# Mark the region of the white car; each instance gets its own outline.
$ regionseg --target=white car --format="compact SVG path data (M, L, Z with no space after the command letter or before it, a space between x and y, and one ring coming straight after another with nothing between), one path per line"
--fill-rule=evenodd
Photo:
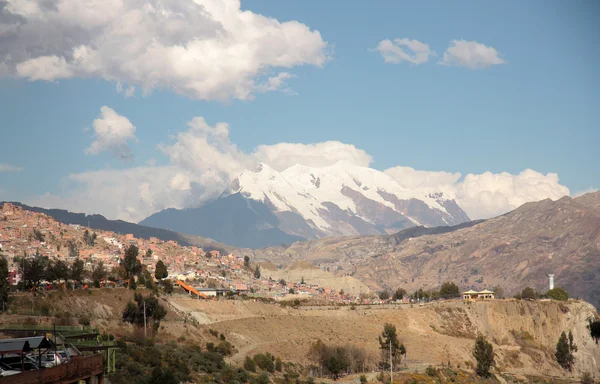
M40 356L32 354L28 355L27 354L27 358L44 368L49 368L57 366L62 363L61 357L56 353L52 352L48 352ZM40 360L41 357L41 362Z

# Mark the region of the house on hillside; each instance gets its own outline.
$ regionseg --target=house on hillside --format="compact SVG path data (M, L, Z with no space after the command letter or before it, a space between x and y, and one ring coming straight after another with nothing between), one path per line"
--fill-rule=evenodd
M480 291L468 290L470 291L463 292L463 300L467 301L488 300L494 300L495 296L494 297L494 292L488 290L484 290Z

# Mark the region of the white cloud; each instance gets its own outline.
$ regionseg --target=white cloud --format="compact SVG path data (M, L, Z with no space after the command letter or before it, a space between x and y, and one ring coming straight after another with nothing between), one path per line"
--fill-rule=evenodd
M126 87L126 86L122 84L124 83L118 82L116 86L116 89L119 94L123 94L126 98L129 98L133 96L135 92L135 87L133 86Z
M376 49L383 57L386 63L399 63L406 61L417 65L429 62L430 56L434 56L435 52L430 49L428 45L417 40L413 40L406 38L391 40L387 39L380 41Z
M474 41L456 40L452 40L449 46L445 52L442 59L438 64L453 66L459 66L474 69L479 69L506 63L504 59L500 57L500 53L496 49Z
M254 93L276 90L291 76L288 72L272 73L302 65L322 66L328 59L328 45L318 32L297 21L283 22L242 9L239 0L182 0L141 2L137 0L10 0L0 13L0 66L1 72L29 79L50 81L59 79L95 77L128 85L117 86L128 96L138 86L146 93L156 88L169 89L191 98L208 100L251 99Z
M113 154L122 159L127 159L132 157L132 152L129 146L129 141L137 142L137 137L135 136L136 128L126 117L120 115L112 109L106 106L103 106L99 117L93 121L94 140L89 147L84 150L85 154L92 155L96 155L105 151L111 151Z
M568 188L559 183L558 175L554 173L542 174L530 169L526 169L517 175L513 175L506 172L495 174L488 172L481 174L468 174L460 181L461 173L455 173L420 171L405 167L395 167L384 171L405 186L444 192L449 198L454 198L462 209L473 219L487 218L499 215L514 209L527 202L542 200L548 198L555 200L570 193Z
M0 173L7 172L20 172L24 170L24 168L11 165L10 164L0 163Z

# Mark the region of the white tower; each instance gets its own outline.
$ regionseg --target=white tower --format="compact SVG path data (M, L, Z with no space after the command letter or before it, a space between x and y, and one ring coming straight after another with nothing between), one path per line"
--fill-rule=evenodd
M547 275L549 279L549 290L555 289L554 288L554 279L555 275L553 274L549 274Z

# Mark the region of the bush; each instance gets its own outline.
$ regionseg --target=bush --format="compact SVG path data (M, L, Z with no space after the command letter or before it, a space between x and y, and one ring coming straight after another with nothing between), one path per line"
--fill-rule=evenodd
M586 371L586 372L583 373L580 383L583 384L594 384L594 380L590 373Z
M91 322L90 318L88 316L84 315L82 315L79 319L78 321L80 325L87 326L89 326Z
M365 384L367 383L367 379L365 375L363 374L361 374L360 377L360 382L361 384Z
M567 301L569 297L568 292L564 289L560 287L557 287L553 289L548 291L546 295L550 298L555 299L553 300Z
M439 374L438 373L437 369L432 366L428 366L425 371L426 374L431 377L435 377Z
M274 359L274 357L269 353L265 353L267 354L256 354L254 357L254 361L256 365L257 366L261 369L269 372L273 372L275 368Z
M534 289L530 287L527 287L523 289L520 295L520 298L525 299L535 299L537 298L537 294L535 290Z
M253 359L248 356L246 356L244 363L244 369L248 370L246 371L255 372L256 370L256 364Z

